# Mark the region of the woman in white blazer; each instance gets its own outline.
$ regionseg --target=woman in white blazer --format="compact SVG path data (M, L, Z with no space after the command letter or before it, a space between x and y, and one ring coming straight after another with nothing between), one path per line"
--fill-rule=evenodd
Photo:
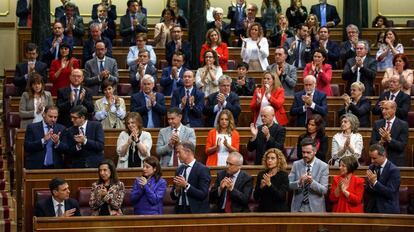
M252 23L247 30L247 34L248 38L240 37L241 40L243 40L241 52L241 57L243 61L249 64L249 69L252 70L261 71L265 70L269 64L267 58L269 55L269 47L267 39L264 35L262 27L259 23Z

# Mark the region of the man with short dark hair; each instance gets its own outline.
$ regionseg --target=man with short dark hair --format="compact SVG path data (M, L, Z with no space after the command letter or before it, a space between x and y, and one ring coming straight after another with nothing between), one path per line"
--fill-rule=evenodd
M185 61L187 57L182 53L180 52L176 52L172 57L172 65L169 66L163 69L161 78L160 83L161 88L162 86L162 93L166 96L171 96L174 91L180 87L183 86L183 75L186 70L188 70L184 65Z
M338 25L341 21L336 8L335 6L327 3L327 0L319 0L319 4L312 5L310 10L310 14L312 14L316 15L321 26L332 27L334 27Z
M400 171L387 157L385 149L381 144L372 144L369 149L369 156L371 160L371 164L366 173L367 180L365 186L365 191L367 203L365 206L365 212L372 213L393 214L391 213L400 214L399 199L400 175Z
M327 55L327 60L326 58L325 63L332 65L332 69L336 69L337 67L337 62L339 61L340 53L340 49L337 43L329 39L329 36L330 30L325 26L319 28L318 33L318 40L313 42L312 45L312 51L316 50L317 49L321 49L325 51Z
M296 36L287 38L283 46L288 52L288 63L294 66L299 69L304 69L306 63L311 60L311 39L308 34L309 30L308 26L305 24L299 24L296 28Z
M138 57L134 65L130 65L129 68L129 73L130 81L133 93L138 93L141 89L141 85L142 79L145 75L149 75L153 77L154 83L158 82L157 81L157 70L154 65L150 62L151 57L151 53L148 50L144 49L140 49L138 52Z
M74 41L74 45L79 46L83 44L84 26L83 18L75 13L77 7L74 3L70 2L66 2L64 6L65 11L65 15L57 20L61 22L64 29L64 34L67 36L73 37Z
M48 67L49 67L52 61L59 58L59 52L60 44L63 42L69 45L69 46L72 51L73 47L73 38L72 36L68 36L64 34L64 27L62 22L58 21L57 21L53 23L53 34L49 37L43 42L41 57L42 62L46 63Z
M70 192L69 187L67 183L64 179L58 178L53 178L49 183L49 188L52 196L49 197L42 201L37 201L35 211L35 216L40 217L60 217L81 216L78 203L76 200L69 197Z
M128 0L127 5L128 9L126 14L120 18L120 35L123 37L122 42L122 46L130 46L135 45L135 38L136 34L141 32L146 33L148 32L147 23L147 16L141 12L139 4L137 0Z
M173 55L179 52L183 53L185 57L185 61L184 65L187 69L188 68L190 67L189 63L191 59L191 45L188 41L184 41L183 38L183 33L182 29L179 25L175 25L171 30L171 38L172 40L166 44L166 61L167 59L169 66L173 65Z
M295 88L297 81L297 70L295 66L288 63L286 61L288 57L288 52L286 48L280 46L275 49L275 63L268 66L266 70L271 72L275 74L275 77L278 77L283 87L285 94L285 96L293 96L295 92Z

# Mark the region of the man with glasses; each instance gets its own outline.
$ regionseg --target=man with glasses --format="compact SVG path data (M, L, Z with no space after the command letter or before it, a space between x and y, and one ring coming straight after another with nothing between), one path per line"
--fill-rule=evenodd
M252 185L253 180L251 176L246 172L241 170L243 163L243 157L240 153L236 152L232 152L227 156L226 166L225 170L221 170L217 175L217 178L214 185L210 191L210 202L215 204L216 209L213 211L220 212L230 213L245 212L250 212L248 205L253 186Z
M342 65L345 65L346 61L350 58L355 57L356 53L356 46L359 40L359 30L357 26L353 24L349 24L346 28L347 37L348 37L347 41L343 42L340 49L340 58L342 62Z
M183 53L185 55L186 61L184 65L187 68L189 68L189 62L191 59L191 46L189 42L183 40L183 33L182 29L179 25L175 25L172 29L171 32L171 36L172 40L166 44L166 61L167 59L169 65L171 66L174 53L179 52Z

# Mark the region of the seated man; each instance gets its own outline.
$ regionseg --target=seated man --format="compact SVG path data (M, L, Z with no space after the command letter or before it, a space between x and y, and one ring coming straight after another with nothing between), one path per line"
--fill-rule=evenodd
M29 124L26 129L24 144L25 156L25 169L40 169L63 168L63 154L56 149L56 145L59 143L61 134L65 128L63 125L57 123L58 113L58 108L55 106L46 106L43 115L43 121L35 123Z
M97 41L95 47L95 52L96 56L90 60L86 62L85 67L85 86L89 87L93 96L104 94L101 88L102 80L108 79L116 84L118 81L118 68L117 63L115 59L107 56L107 49L103 41Z
M49 67L52 61L59 58L59 47L62 42L64 42L69 45L71 49L69 50L72 50L73 44L73 39L71 36L67 36L63 33L64 29L63 24L59 21L57 21L53 23L53 34L44 41L42 51L41 58L42 62L46 63L48 67Z
M28 77L34 72L39 73L42 77L44 83L46 83L48 74L47 73L47 65L41 61L37 61L38 54L37 45L33 43L27 43L25 51L26 61L22 63L16 64L15 76L12 83L16 86L18 96L21 96L26 89Z
M138 0L128 0L127 4L128 8L127 13L121 17L120 24L120 34L122 37L122 46L131 46L135 44L135 38L136 34L141 32L146 33L148 32L147 23L147 16L143 14L140 10L140 6L139 5Z
M248 204L252 191L253 187L252 185L253 181L251 176L246 172L241 170L243 163L243 156L237 152L233 152L228 155L226 163L227 163L225 170L219 171L214 185L211 189L209 194L211 203L214 203L218 212L234 213L241 212L249 212L250 210Z
M396 117L397 103L393 101L389 100L385 100L381 102L381 107L383 119L377 120L374 124L372 131L370 144L380 143L386 148L387 156L389 160L393 163L398 166L405 166L406 162L405 147L408 141L408 126L407 122L400 119Z
M371 160L371 164L366 173L366 182L365 187L366 199L369 201L365 205L365 212L370 213L392 214L396 214L400 213L399 200L400 176L400 171L391 161L387 159L387 153L384 147L379 144L372 144L369 149L369 156Z
M277 47L275 50L275 63L268 66L267 70L273 73L274 73L275 76L279 77L279 79L283 87L285 94L285 96L293 96L295 92L295 87L297 83L297 70L295 66L290 64L285 61L288 57L288 52L286 48L282 47Z
M224 75L219 78L219 91L215 93L210 94L207 98L207 102L204 108L203 113L207 116L206 127L214 127L217 123L219 112L223 110L223 109L227 109L232 112L235 121L237 124L238 115L240 114L241 110L239 96L233 92L231 92L231 84L232 78L226 75Z
M183 40L183 34L182 29L179 25L175 25L171 30L171 36L172 40L166 44L166 59L169 65L173 65L173 56L178 52L180 52L184 54L185 60L184 66L188 68L190 67L189 62L191 59L191 46L189 42Z
M289 185L291 190L293 190L293 197L291 205L291 212L326 212L324 195L327 194L328 189L329 165L315 157L316 151L316 144L312 138L304 138L301 143L303 159L294 162L289 176Z
M356 25L350 24L346 27L347 37L347 41L343 42L340 48L340 58L343 66L344 65L345 65L348 59L353 58L356 56L356 47L359 40L359 29Z
M69 187L67 183L64 179L58 178L53 178L49 183L49 188L51 192L52 196L51 196L44 200L36 203L35 216L40 217L64 217L77 216L81 216L78 203L76 200L69 197L70 192Z
M90 121L86 119L88 111L83 105L76 105L71 109L70 114L73 126L67 129L63 136L61 142L57 145L57 149L62 152L71 159L71 163L70 168L97 168L99 164L103 159L104 143L104 132L101 123L96 121Z
M274 122L275 113L272 106L264 106L260 113L263 125L256 127L254 123L251 123L250 128L252 137L250 139L247 145L247 149L251 152L256 151L255 165L262 165L262 158L264 154L267 150L272 148L276 148L282 151L284 150L284 144L286 133L286 129L278 124Z
M204 93L198 89L194 86L195 80L194 74L192 70L188 70L184 72L183 79L184 86L181 87L174 91L171 100L171 107L179 107L183 112L182 123L185 125L193 128L198 127L204 127L203 113L204 103Z
M140 91L141 87L141 80L144 76L145 75L149 75L153 77L154 83L157 83L157 70L154 65L150 62L151 53L147 50L145 49L141 49L138 53L138 57L134 63L134 65L129 65L129 73L130 81L133 93L136 93ZM155 84L154 87L155 89Z
M96 57L96 43L99 41L103 41L107 50L106 56L112 57L112 45L111 41L107 38L102 36L102 27L101 29L102 24L98 23L91 23L89 27L90 31L90 35L89 39L84 42L83 47L83 60L82 60L84 64L91 59L95 57Z
M180 161L176 151L177 146L181 141L185 141L193 143L195 147L196 141L196 137L194 129L186 126L182 125L181 121L182 117L182 113L181 109L175 107L171 107L167 112L167 118L169 126L160 130L157 141L156 150L157 155L160 157L162 167L177 166L180 164Z
M328 108L327 103L326 94L315 89L316 83L316 79L313 75L309 75L304 78L304 90L295 93L294 97L294 101L290 111L290 115L296 117L295 125L299 127L304 127L308 118L313 114L319 114L324 118L328 113Z
M94 20L99 18L100 7L101 7L107 11L108 19L115 21L117 17L116 7L117 6L112 4L112 0L101 0L101 2L97 4L93 4L92 9L91 17L93 21Z
M407 122L408 122L408 113L410 110L411 101L411 97L401 90L401 86L403 85L403 79L401 79L399 75L393 75L389 80L389 90L381 94L378 101L372 111L373 115L380 115L380 118L383 118L383 111L382 106L385 100L390 100L396 102L396 111L395 113L396 117Z
M231 91L235 92L237 95L242 96L252 96L256 86L255 80L251 77L247 75L248 73L249 66L246 62L242 62L237 64L237 74L238 74L237 78L232 80Z
M64 6L65 11L65 15L58 19L61 22L64 29L64 34L67 36L73 37L74 41L74 45L79 46L83 44L84 26L83 18L79 15L76 15L74 12L77 7L74 3L70 2L66 2Z
M174 91L180 87L183 86L183 73L188 69L183 66L186 58L184 54L180 52L176 52L173 56L172 61L172 65L167 67L163 69L161 78L160 83L161 88L162 86L162 93L166 96L171 96Z
M100 25L102 36L108 38L111 42L112 43L116 36L116 25L115 20L111 19L113 16L111 18L111 14L115 11L113 11L110 13L107 11L113 7L115 7L115 5L111 5L111 8L107 8L104 5L100 4L95 4L99 6L97 6L97 16L95 19L93 15L92 16L93 20L89 24L96 23L100 24ZM94 8L95 10L95 15L96 13L96 8ZM115 19L116 17L116 11L115 13Z
M131 96L131 112L137 112L141 115L143 122L143 126L146 128L157 128L161 126L162 120L166 112L166 109L164 96L160 93L153 91L154 87L154 79L150 74L145 74L142 79L141 83L142 89L141 91Z

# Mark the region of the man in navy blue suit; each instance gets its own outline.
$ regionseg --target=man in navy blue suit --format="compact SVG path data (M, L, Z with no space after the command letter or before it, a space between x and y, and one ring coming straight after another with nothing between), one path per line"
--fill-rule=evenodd
M182 78L185 71L189 69L183 66L185 62L186 58L186 56L181 52L175 52L172 58L172 65L169 66L163 69L160 84L162 88L162 93L166 96L171 96L174 91L178 88L182 86L183 86L183 82Z
M116 17L116 7L114 12L113 10L107 11L111 9L116 6L112 5L111 8L107 8L104 5L100 4L95 4L93 7L92 17L93 19L90 23L90 24L94 23L98 23L101 27L102 32L102 36L108 38L111 42L112 43L116 36L116 27L115 20L111 18L113 18L113 13L115 12L115 19ZM94 12L96 17L93 16ZM96 9L95 5L97 5Z
M108 20L109 19L115 21L117 17L116 6L117 5L112 4L112 0L106 1L101 0L101 3L93 4L92 9L91 18L94 20L99 18L99 11L100 7L104 8L107 13Z
M86 108L81 105L76 105L71 109L70 114L73 126L67 129L67 130L64 134L62 141L56 147L63 152L71 159L71 168L96 168L103 159L104 141L104 132L100 122L86 120L86 117L88 113Z
M290 115L296 117L295 125L299 127L304 127L306 123L307 118L308 118L313 114L319 114L323 117L327 116L328 110L326 94L315 89L316 85L316 79L313 75L309 75L304 78L304 90L295 93L294 97L294 101L290 111Z
M369 149L369 155L371 159L371 164L366 173L367 180L365 186L366 199L369 201L365 205L365 212L372 213L400 213L399 200L400 174L399 170L391 161L387 159L385 148L379 144L372 144Z
M209 199L208 195L210 182L211 178L209 169L200 162L196 161L194 156L195 150L195 146L192 142L184 141L175 146L175 152L182 164L178 167L173 180L174 185L172 188L170 195L173 200L176 200L176 213L180 214L189 213L207 213L210 211L209 206Z
M59 143L61 132L62 134L65 128L63 125L57 123L58 113L58 108L55 106L46 106L43 115L43 121L35 123L29 124L26 129L24 145L25 151L25 169L40 169L63 168L63 158L62 153L55 149L55 145Z
M42 62L46 63L49 67L52 61L53 60L58 59L59 55L59 48L61 43L64 42L68 44L70 47L72 51L73 47L73 37L65 35L64 34L64 27L62 22L58 21L56 21L53 25L53 35L52 35L45 40L42 47L42 51L41 58Z
M203 119L204 97L204 93L198 89L194 86L195 80L194 73L190 70L184 71L183 80L184 86L179 88L173 92L171 103L171 107L178 107L183 111L182 123L187 126L192 127L203 127L204 125Z
M153 91L154 87L154 79L150 74L145 74L141 81L142 90L131 97L131 112L138 112L141 116L143 120L143 126L147 128L156 128L161 127L162 119L166 113L166 109L164 95L160 93Z
M318 33L319 37L318 41L314 41L312 45L312 51L316 50L317 49L321 49L325 51L327 55L327 60L326 58L325 63L327 63L331 65L333 70L337 68L337 63L339 59L340 55L340 49L337 43L331 40L329 40L329 35L330 31L329 31L328 27L324 26L319 28Z
M179 25L175 25L171 30L171 36L172 40L166 44L166 61L167 59L169 66L173 65L173 55L177 52L181 52L183 53L185 57L185 61L184 66L189 69L189 62L191 59L191 46L189 42L188 41L184 41L182 37L183 35L182 29Z
M328 5L326 0L319 0L320 3L311 6L310 14L313 14L317 16L321 26L334 27L338 25L341 21L336 8L335 6L329 4Z

